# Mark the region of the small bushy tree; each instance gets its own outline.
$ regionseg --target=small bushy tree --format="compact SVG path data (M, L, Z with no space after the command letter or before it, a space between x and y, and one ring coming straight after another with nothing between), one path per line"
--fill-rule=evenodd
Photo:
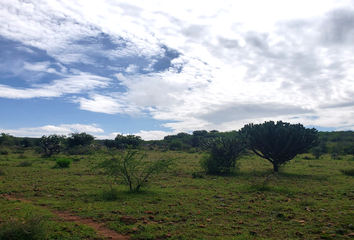
M133 150L129 149L129 150L119 152L119 154L109 159L104 160L96 166L91 169L96 170L101 169L108 177L112 183L117 183L119 179L123 180L126 185L129 186L130 191L135 192L139 191L147 182L146 180L153 174L157 174L168 169L171 164L172 164L174 159L160 159L151 161L147 160L147 154L136 151L138 150Z
M68 146L69 148L73 148L73 147L81 145L82 146L88 145L93 143L94 139L94 136L91 135L86 133L87 132L83 132L81 133L70 133L68 139L67 138Z
M143 140L142 140L140 136L132 135L127 135L125 136L121 134L118 134L115 139L116 144L116 148L119 149L125 149L130 147L131 148L135 149L139 147Z
M308 151L312 148L318 145L319 141L317 129L309 129L300 124L292 124L280 121L276 122L270 121L262 124L249 124L244 126L241 131L247 138L250 149L257 155L269 161L273 164L273 168L275 172L278 172L281 165L291 160L297 155Z
M55 134L47 136L43 135L41 139L40 144L41 148L44 149L45 153L45 155L49 157L52 156L53 153L59 153L61 150L61 140L66 136L60 136Z
M200 145L208 149L210 155L205 157L200 161L202 166L208 173L215 174L228 173L233 170L236 166L236 160L245 149L245 141L239 137L223 137L225 138L218 137L220 138L204 139L206 138L200 140Z
M323 154L322 147L318 146L311 149L311 151L312 155L316 158L314 159L319 159L321 155L322 156Z

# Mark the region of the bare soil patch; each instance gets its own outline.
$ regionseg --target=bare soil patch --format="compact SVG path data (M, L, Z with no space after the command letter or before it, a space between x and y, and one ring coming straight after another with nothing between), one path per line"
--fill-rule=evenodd
M57 216L65 221L72 222L74 222L78 224L84 224L89 226L95 229L98 233L100 235L108 239L117 240L126 240L131 239L127 236L121 235L114 231L106 228L103 223L96 222L92 219L88 218L84 218L77 216L76 216L69 212L54 211L49 209L53 214L57 215ZM10 195L6 194L1 195L8 200L15 200L23 202L32 203L31 201L26 199L21 198L17 198L12 194ZM44 208L46 207L44 206L40 206Z

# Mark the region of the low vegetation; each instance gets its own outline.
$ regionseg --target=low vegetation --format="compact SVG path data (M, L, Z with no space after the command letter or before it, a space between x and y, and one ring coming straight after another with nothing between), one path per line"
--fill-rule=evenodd
M135 239L348 239L354 237L354 175L354 156L346 153L350 147L350 138L347 134L342 138L336 132L336 138L326 135L320 139L321 155L318 159L310 149L300 151L279 165L275 172L274 163L266 161L262 157L243 147L241 142L230 139L238 135L237 131L226 133L204 131L196 131L191 135L185 133L169 137L162 141L180 142L172 148L168 145L161 146L152 142L145 146L128 144L117 148L115 140L112 148L95 143L88 145L69 147L64 137L60 141L61 150L49 157L41 157L42 152L38 150L36 139L17 139L6 134L0 135L0 142L7 143L0 149L5 149L9 153L0 157L0 239L103 239L93 228L84 224L64 221L52 212L67 212L71 215L103 224L107 228ZM217 163L212 169L216 169L217 175L200 165L206 158ZM87 149L90 154L70 154L68 149ZM10 145L14 143L25 143L29 146ZM338 149L344 141L346 148ZM333 151L338 154L332 159Z

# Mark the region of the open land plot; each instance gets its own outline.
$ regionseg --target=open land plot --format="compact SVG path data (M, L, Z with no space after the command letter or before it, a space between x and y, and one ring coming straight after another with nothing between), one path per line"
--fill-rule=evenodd
M170 157L177 158L176 163L171 170L152 176L148 179L149 186L138 193L128 192L126 186L121 184L113 185L114 191L106 175L99 171L90 171L91 167L110 156L101 151L89 156L69 156L76 159L69 168L54 169L56 155L51 158L42 158L31 151L27 151L23 154L11 154L0 157L0 167L3 171L0 182L0 220L3 224L9 221L21 221L32 216L43 218L46 225L45 239L100 239L105 237L88 224L66 220L52 213L64 212L82 219L90 220L121 235L128 236L132 239L308 239L323 239L354 238L354 177L343 174L341 170L354 169L353 155L347 156L340 159L332 159L326 155L317 160L309 159L310 155L300 155L285 166L281 172L273 175L271 164L253 155L244 157L239 160L239 171L226 176L216 176L203 174L199 164L201 154L196 153L192 154L169 151L165 152L148 151L148 160ZM19 166L25 161L30 162L29 166Z

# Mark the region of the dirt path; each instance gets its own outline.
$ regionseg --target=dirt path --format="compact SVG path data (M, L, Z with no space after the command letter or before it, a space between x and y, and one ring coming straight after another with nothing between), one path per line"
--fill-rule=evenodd
M54 211L49 209L44 206L40 206L47 209L60 218L66 220L64 221L74 222L80 224L84 224L89 226L95 229L98 233L100 235L108 239L117 240L126 240L131 239L127 236L123 236L112 230L105 228L103 223L98 223L89 218L84 218L77 216L74 215L68 212L66 212ZM6 194L2 195L5 199L12 200L17 200L22 202L33 203L29 200L21 198L17 198L13 195L9 195Z

